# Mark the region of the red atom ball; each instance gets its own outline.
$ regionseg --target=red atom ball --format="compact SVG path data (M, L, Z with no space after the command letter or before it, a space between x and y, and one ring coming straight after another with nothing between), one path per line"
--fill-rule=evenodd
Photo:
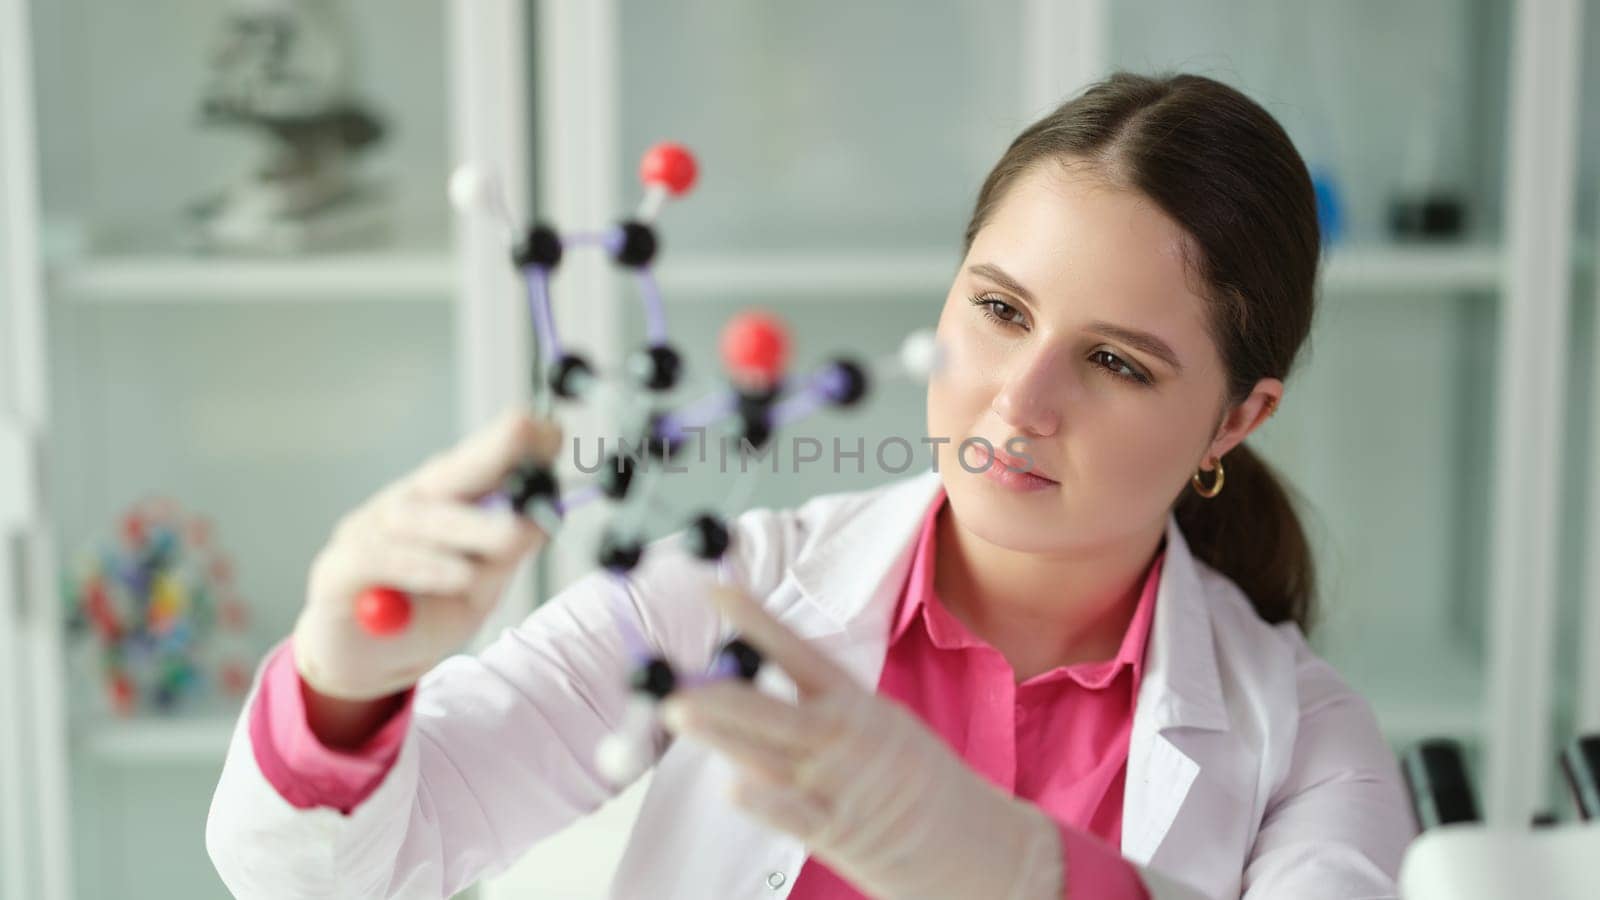
M389 636L403 631L410 622L412 611L410 598L403 592L389 587L373 587L363 592L358 598L356 604L356 618L365 630L375 636Z
M725 368L738 380L754 380L763 385L769 385L779 379L787 363L788 343L787 329L781 321L767 313L751 311L740 314L729 320L721 333L720 350Z
M697 165L694 157L686 147L674 142L662 142L651 147L640 163L640 179L646 186L663 185L675 196L684 194L693 186L697 175Z

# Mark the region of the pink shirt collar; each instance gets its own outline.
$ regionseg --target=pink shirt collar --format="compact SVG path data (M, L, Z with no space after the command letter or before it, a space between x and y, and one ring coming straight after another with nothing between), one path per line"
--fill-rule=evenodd
M891 645L900 640L913 622L922 621L932 645L942 649L991 648L937 601L933 588L937 517L948 498L942 486L922 523L907 584L894 623L890 638ZM1105 688L1124 667L1131 670L1135 688L1142 676L1145 650L1152 621L1165 553L1164 547L1157 553L1146 574L1139 601L1117 654L1111 659L1062 666L1036 675L1024 683L1029 685L1069 678L1088 689Z

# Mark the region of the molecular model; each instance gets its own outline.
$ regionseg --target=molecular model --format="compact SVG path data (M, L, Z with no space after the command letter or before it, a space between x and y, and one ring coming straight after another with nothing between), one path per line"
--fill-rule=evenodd
M242 697L249 684L245 633L249 617L247 605L235 590L232 562L216 543L209 519L187 515L169 498L151 498L135 504L121 516L119 539L82 553L66 584L66 593L71 606L70 630L92 636L99 655L98 670L112 711L128 716L143 706L167 713L194 701L210 681L227 697Z
M675 410L654 408L628 430L638 439L606 455L592 484L563 492L547 464L530 462L520 466L485 504L509 506L551 534L570 511L603 497L619 507L600 543L596 560L615 585L612 595L616 624L633 661L630 705L621 729L600 746L596 765L619 783L640 771L646 762L642 753L655 726L656 706L679 687L731 677L754 679L763 663L758 652L736 636L724 644L704 675L685 674L651 649L628 615L624 577L640 563L645 544L639 524L652 503L657 465L679 458L691 436L729 423L742 451L759 452L778 431L824 408L856 406L866 394L872 370L891 368L895 374L924 378L934 369L936 353L931 332L915 332L895 355L872 366L839 356L799 379L787 377L790 337L779 319L757 310L733 316L720 334L719 351L729 386ZM498 217L513 243L512 261L524 280L543 375L533 387L547 399L578 403L590 398L603 381L622 381L619 387L658 398L681 384L685 366L681 353L670 343L664 305L651 268L661 246L653 222L666 198L685 195L697 179L697 161L683 146L668 142L653 146L643 157L639 175L647 191L635 217L602 232L560 234L544 222L518 228L492 175L470 165L457 170L450 182L451 201L459 210ZM569 248L600 247L638 282L647 342L627 359L626 372L603 375L582 355L562 343L551 311L550 279ZM406 628L411 616L410 598L395 589L377 585L357 597L357 619L373 635L392 635ZM691 554L709 564L719 563L730 546L730 533L722 515L702 510L690 518L684 534Z

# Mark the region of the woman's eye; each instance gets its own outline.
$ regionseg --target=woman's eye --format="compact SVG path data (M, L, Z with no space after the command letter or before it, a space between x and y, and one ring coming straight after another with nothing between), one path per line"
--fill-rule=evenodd
M1027 323L1021 311L1003 300L986 295L970 297L970 302L981 310L986 318L1002 326L1027 331ZM1099 368L1114 377L1127 382L1143 386L1152 386L1153 380L1109 350L1097 350L1089 357Z
M1025 323L1019 310L1002 300L989 296L978 296L970 299L974 306L978 306L986 317L1000 324L1015 327L1025 327Z
M1114 376L1120 378L1140 384L1146 385L1150 384L1149 379L1144 375L1129 365L1114 353L1104 350L1100 350L1093 353L1091 358Z

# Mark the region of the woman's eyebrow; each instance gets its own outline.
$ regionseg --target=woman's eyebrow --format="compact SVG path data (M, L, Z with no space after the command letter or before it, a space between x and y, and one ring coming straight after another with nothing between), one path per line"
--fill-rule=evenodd
M1122 342L1159 358L1180 375L1183 371L1183 367L1176 355L1167 343L1153 334L1123 327L1110 322L1096 321L1087 326L1088 331Z
M968 272L988 279L998 284L1005 289L1017 295L1022 299L1030 303L1036 302L1031 293L1022 284L1000 268L990 263L978 263L968 267Z
M1088 331L1128 344L1163 361L1179 374L1183 373L1183 367L1176 354L1168 344L1156 335L1103 321L1094 321L1087 327ZM978 263L968 267L967 271L972 274L989 279L1029 303L1037 304L1032 294L1020 282L998 267L989 263Z

